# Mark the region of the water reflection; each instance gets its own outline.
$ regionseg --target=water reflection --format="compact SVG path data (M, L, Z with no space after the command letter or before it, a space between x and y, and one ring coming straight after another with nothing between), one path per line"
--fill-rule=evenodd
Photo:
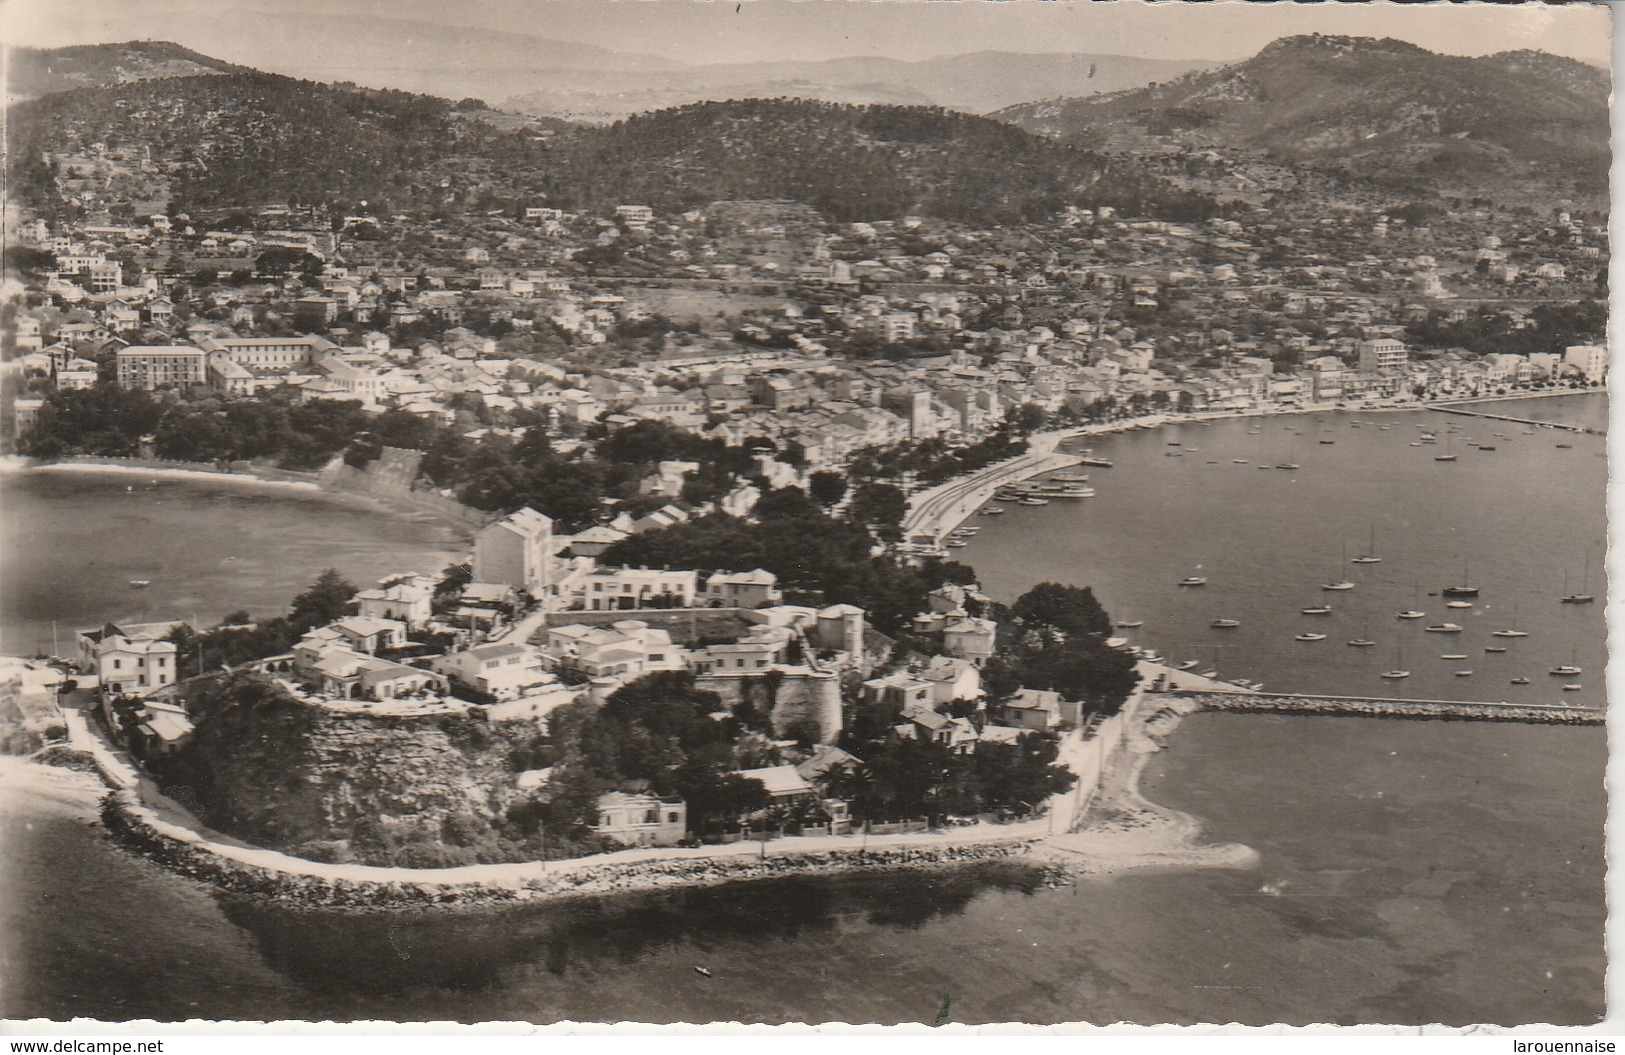
M629 967L662 948L683 947L707 953L731 944L800 939L844 928L881 927L902 931L962 913L979 895L993 890L1031 894L1043 886L1043 872L1029 863L982 862L940 870L826 878L795 877L714 887L608 897L524 907L456 907L368 912L291 908L263 898L224 894L218 897L226 917L251 935L275 971L315 990L336 995L385 996L422 988L469 991L491 988L509 968L535 964L560 977L575 969L609 964Z

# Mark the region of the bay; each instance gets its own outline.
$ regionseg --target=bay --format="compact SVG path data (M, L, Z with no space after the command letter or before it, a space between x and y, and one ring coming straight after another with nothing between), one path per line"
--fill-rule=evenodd
M1204 713L1186 719L1145 773L1147 795L1201 819L1205 838L1255 847L1257 868L1127 873L1050 889L1020 863L755 883L516 908L333 913L220 894L120 851L90 825L97 788L79 775L7 780L0 801L8 859L0 874L5 974L0 1013L12 1017L485 1020L934 1022L944 1005L954 1022L1593 1022L1602 1014L1606 739L1603 729ZM1180 458L1165 457L1167 434L1147 432L1093 440L1114 469L1092 470L1098 498L991 517L966 555L1004 599L1045 578L1093 585L1116 617L1144 619L1148 643L1175 657L1211 655L1209 618L1238 612L1246 632L1220 647L1223 672L1307 691L1374 692L1366 661L1327 660L1366 618L1387 638L1420 629L1389 626L1420 580L1429 623L1444 612L1427 592L1457 580L1464 558L1483 594L1461 639L1483 645L1490 623L1514 616L1531 635L1512 653L1550 693L1542 665L1578 654L1591 700L1601 700L1601 607L1558 604L1565 569L1576 582L1589 548L1593 591L1601 596L1602 439L1462 421L1467 435L1498 448L1435 464L1431 447L1409 447L1417 422L1442 428L1442 414L1307 417L1180 427ZM119 481L101 493L33 491L37 506L5 517L34 525L29 560L54 561L71 580L75 563L34 548L63 532L94 533L105 506L123 532L215 538L172 548L149 575L156 601L275 610L328 563L360 579L373 568L434 567L448 542L428 525L282 495L264 503L186 486L141 496ZM1333 646L1318 653L1291 649L1299 604L1320 599L1318 584L1341 569L1360 579L1335 602ZM93 588L70 602L38 588L6 610L8 620L101 618L93 607L131 601ZM1488 679L1425 675L1421 658L1407 695L1512 698ZM1598 396L1490 408L1550 420L1600 415ZM243 583L199 554L244 557L243 538L254 538L263 571ZM1382 565L1343 566L1341 553L1363 550L1374 519ZM1265 473L1229 461L1256 456L1303 466ZM1171 585L1200 565L1211 582L1200 594ZM137 577L125 557L111 577ZM327 537L349 546L328 560Z

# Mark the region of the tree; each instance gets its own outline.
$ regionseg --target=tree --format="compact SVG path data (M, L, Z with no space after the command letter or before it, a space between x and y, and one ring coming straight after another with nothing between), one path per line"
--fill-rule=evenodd
M866 527L882 540L897 540L901 535L901 524L907 512L907 501L903 492L898 488L889 484L865 483L854 491L846 514L848 519Z
M290 613L290 621L302 632L340 619L346 614L358 588L335 569L330 568L323 571L310 587L294 599Z
M844 474L832 471L818 471L812 473L808 481L808 491L812 498L827 509L837 504L846 495L848 488L847 480Z
M1030 628L1047 628L1069 635L1077 634L1108 635L1111 628L1110 619L1089 588L1044 581L1022 595L1012 608L1012 614L1024 626Z

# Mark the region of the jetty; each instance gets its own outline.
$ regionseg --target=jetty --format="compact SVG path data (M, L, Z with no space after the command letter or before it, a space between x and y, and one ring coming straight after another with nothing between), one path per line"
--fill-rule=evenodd
M1536 427L1584 434L1603 435L1603 431L1584 426L1564 423L1557 423L1465 409L1441 405L1434 405L1430 409L1440 413L1507 422Z
M1195 702L1206 710L1267 712L1288 714L1486 721L1510 721L1531 724L1562 724L1595 725L1606 723L1606 712L1599 709L1559 704L1517 704L1501 701L1497 702L1220 691L1208 689L1174 689L1168 694Z

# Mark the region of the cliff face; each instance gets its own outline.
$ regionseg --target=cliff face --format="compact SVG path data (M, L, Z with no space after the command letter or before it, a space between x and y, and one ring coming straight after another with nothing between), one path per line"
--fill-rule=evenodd
M510 734L486 720L482 711L414 715L349 713L294 697L262 682L228 686L214 710L199 717L197 732L181 763L208 825L270 847L308 856L359 860L371 864L411 863L401 856L435 858L442 845L468 849L497 842L496 827L516 788L507 761ZM423 860L419 864L459 862Z

